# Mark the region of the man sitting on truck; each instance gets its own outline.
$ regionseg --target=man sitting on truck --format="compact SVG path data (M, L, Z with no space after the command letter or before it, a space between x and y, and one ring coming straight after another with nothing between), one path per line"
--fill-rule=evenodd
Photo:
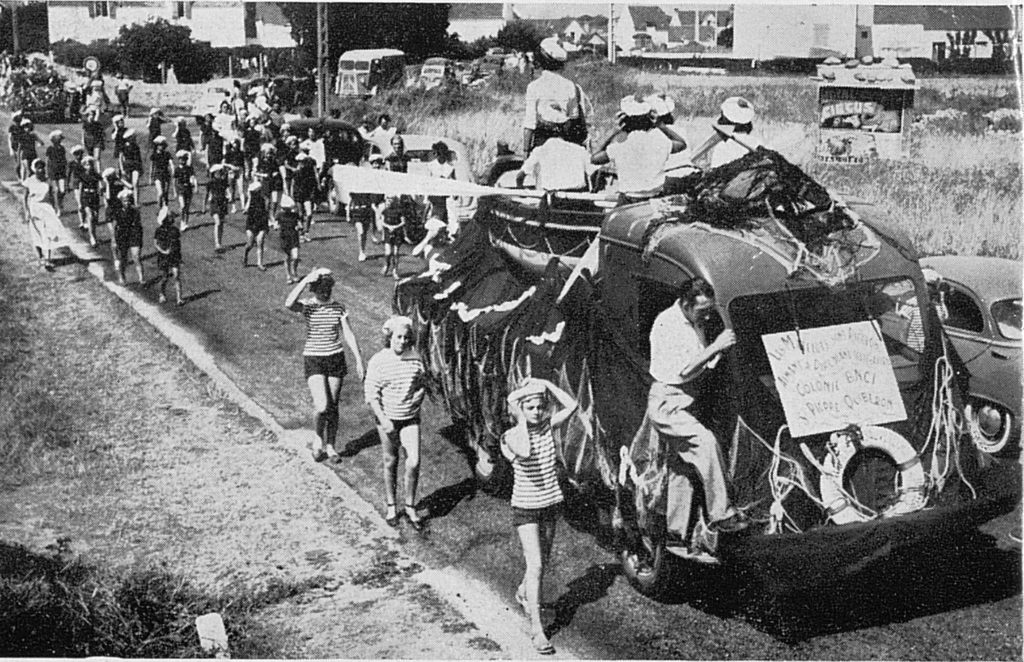
M700 376L717 365L723 352L735 344L736 338L732 329L725 329L708 345L705 336L706 324L714 313L715 295L711 285L701 277L686 284L679 298L656 318L650 333L650 374L654 379L649 393L647 414L652 426L662 439L662 444L671 458L675 457L696 469L705 490L705 505L711 529L724 533L737 533L748 526L745 515L731 505L724 472L722 455L717 439L689 410L700 393ZM669 463L666 516L669 536L685 542L689 526L692 486L688 477L673 469L671 459Z

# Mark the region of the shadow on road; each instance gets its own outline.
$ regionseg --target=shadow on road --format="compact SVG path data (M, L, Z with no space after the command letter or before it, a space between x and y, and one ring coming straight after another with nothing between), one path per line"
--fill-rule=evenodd
M608 590L621 573L621 568L617 563L591 565L583 575L567 583L569 590L560 596L551 607L555 612L555 618L546 631L552 636L572 623L573 618L580 607L597 601L607 596Z
M464 500L472 499L477 492L476 481L472 478L466 478L460 482L440 488L419 501L419 507L427 512L429 519L434 519L446 516L452 511L457 504Z
M188 295L183 297L183 304L191 303L202 299L222 291L218 288L216 289L209 289L201 292Z
M363 450L380 444L380 439L375 428L371 428L360 436L347 442L344 448L338 453L343 457L353 457Z
M837 563L835 580L816 588L788 591L766 579L764 570L749 568L739 570L726 566L703 566L672 559L672 587L660 601L667 604L686 604L722 618L742 616L758 629L790 645L816 637L907 621L921 617L1005 599L1021 593L1021 552L999 549L993 537L974 531L953 539L945 538L900 549L844 575Z

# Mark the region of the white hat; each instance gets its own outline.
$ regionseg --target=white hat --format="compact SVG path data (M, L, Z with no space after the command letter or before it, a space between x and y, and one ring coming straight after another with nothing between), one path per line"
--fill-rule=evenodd
M112 122L124 121L124 115L121 114L117 114L112 117Z
M623 98L620 102L620 109L625 115L633 117L648 115L652 109L650 105L645 99L641 98L637 95L630 95Z
M261 190L262 184L258 181L254 181L248 185L248 190L252 192Z
M160 208L156 220L158 224L163 222L165 220L170 216L170 211L169 206L165 205Z
M149 112L150 115L155 115L161 112L161 109L158 107L152 107Z
M548 37L540 42L539 47L540 51L554 60L564 62L567 60L567 53L557 37Z
M744 98L736 96L727 98L721 105L721 112L725 119L737 125L750 124L755 117L755 111L753 105Z
M125 131L122 135L123 139L128 139L134 137L135 133L135 131L133 128L129 128L125 130Z
M156 144L167 144L167 139L163 136L158 136L153 139L153 143Z
M96 79L95 79L90 82L90 87L100 88L104 85L103 81Z
M120 199L128 199L132 198L133 194L132 189L127 188L120 191L116 196Z
M190 153L186 150L182 149L183 150L178 150L175 154L177 158L188 157L189 157Z
M298 161L303 161L309 158L310 158L306 153L300 152L295 155L295 160Z
M49 139L52 141L58 139L63 139L64 135L61 130L54 130L49 133Z
M19 124L21 126L32 126L33 122L29 119L27 118L23 118Z
M412 328L413 322L411 318L401 315L394 315L384 322L382 330L387 333L393 333L402 328Z
M217 163L209 166L208 172L211 174L218 172L224 169L225 165L222 163Z
M85 152L85 148L83 145L79 144L74 146L73 146L70 151L72 154L79 153L83 153Z
M286 195L282 195L279 204L282 209L295 208L295 202L290 196Z
M116 170L112 167L108 167L103 170L102 175L103 178L108 178L113 175L116 174Z
M939 272L930 267L922 267L921 270L927 284L937 284L942 282L943 278Z
M525 398L533 396L542 395L547 391L547 386L543 381L533 378L526 378L520 382L519 386L507 396L507 403L511 406L517 405L519 401Z
M659 117L673 113L675 109L675 104L673 99L664 93L656 93L647 96L645 100L651 108Z
M384 158L382 154L375 153L369 156L368 162L373 163L379 161L383 162Z

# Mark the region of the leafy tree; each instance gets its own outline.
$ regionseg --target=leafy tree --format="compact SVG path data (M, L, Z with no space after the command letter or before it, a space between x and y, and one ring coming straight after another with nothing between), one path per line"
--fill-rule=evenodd
M540 43L545 37L537 27L531 23L522 20L508 23L499 30L494 41L500 46L513 51L524 52L532 52L536 50Z
M335 62L344 51L359 48L396 48L405 52L411 59L420 60L432 55L442 54L448 45L448 16L450 5L442 3L327 3L328 51L330 62ZM280 2L279 6L291 24L293 37L311 61L315 61L317 42L316 4L307 2Z
M172 24L161 17L143 24L135 24L121 27L115 43L120 52L120 66L122 72L131 77L144 79L151 82L160 80L160 64L174 65L177 71L179 61L187 58L192 46L190 28Z
M13 51L12 22L12 10L17 12L19 50L23 53L38 52L47 52L49 47L47 3L30 2L26 4L16 3L4 3L0 10L0 50Z

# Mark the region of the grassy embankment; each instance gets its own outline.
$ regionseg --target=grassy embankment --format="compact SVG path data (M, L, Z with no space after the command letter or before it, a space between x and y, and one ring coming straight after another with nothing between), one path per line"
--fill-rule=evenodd
M578 81L595 105L595 140L610 130L619 99L633 92L667 91L675 100L678 128L696 145L708 135L719 104L727 96L740 95L750 99L759 110L759 131L764 142L829 186L849 196L873 201L898 225L903 228L923 253L983 254L1020 259L1021 179L1021 132L986 133L984 113L1001 108L1020 109L1017 86L1009 79L922 79L912 117L953 110L950 116L912 125L907 136L908 160L881 161L865 166L826 165L814 161L816 102L816 84L807 78L691 77L610 67L600 62L571 67L568 75ZM399 91L370 102L346 105L344 115L352 121L387 109L408 131L447 136L467 144L474 172L493 157L496 141L504 140L514 147L521 141L521 116L526 77L509 72L482 90Z
M138 471L138 459L116 451L112 438L133 433L144 444L155 422L145 409L112 407L107 403L124 402L124 366L117 367L117 349L109 346L109 338L91 335L75 316L81 311L69 308L58 325L43 316L38 306L61 307L65 289L87 274L40 277L33 266L11 261L11 252L0 251L0 467L0 491L13 501L18 490L37 486L54 499L65 498L52 486L76 484L78 499L133 477ZM281 655L279 636L260 625L256 612L306 590L306 586L277 582L257 591L235 584L216 591L205 591L165 568L143 565L115 569L72 553L67 539L59 539L41 553L0 539L0 657L33 656L203 657L193 622L195 617L215 610L226 620L234 656L271 658ZM129 310L110 322L123 330L140 323ZM18 239L14 245L28 255Z

